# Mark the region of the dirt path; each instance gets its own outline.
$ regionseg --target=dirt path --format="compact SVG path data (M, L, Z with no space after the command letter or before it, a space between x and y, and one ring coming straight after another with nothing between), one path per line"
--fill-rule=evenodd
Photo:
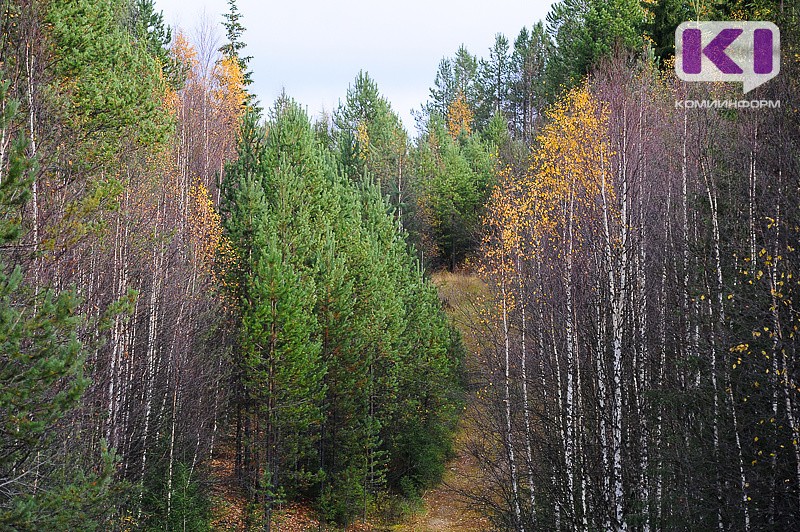
M423 497L425 510L391 529L400 532L481 532L490 528L490 522L470 506L458 493L469 489L477 467L474 457L467 451L465 433L466 427L462 426L456 442L456 457L447 466L442 484L426 492Z
M211 497L213 508L213 516L211 524L212 530L240 530L244 529L243 520L244 509L246 505L246 497L235 481L234 472L234 448L230 445L223 445L218 448L211 462L212 477L214 481L212 485Z
M370 523L358 523L348 528L347 532L374 531L413 532L481 532L489 529L489 521L471 508L457 493L472 487L471 483L477 469L475 458L468 452L466 436L468 429L462 422L455 444L456 456L446 466L443 483L423 494L424 509L401 523L386 527L375 526ZM235 481L233 473L233 449L228 446L221 449L212 464L213 475L216 480L212 495L215 509L212 530L245 531L243 519L246 499ZM321 529L310 508L299 505L292 505L276 513L273 523L274 529L283 532L317 531Z

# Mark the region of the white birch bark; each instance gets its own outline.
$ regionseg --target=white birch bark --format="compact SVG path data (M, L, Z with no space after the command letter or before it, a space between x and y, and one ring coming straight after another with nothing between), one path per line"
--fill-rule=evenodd
M603 474L603 496L608 508L612 507L610 486L612 478L610 448L608 441L608 434L607 401L608 396L607 385L607 378L605 364L606 342L607 329L605 317L598 305L595 310L595 318L598 328L596 345L597 355L595 359L595 366L598 401L599 407L598 425ZM604 511L603 530L612 530L609 511ZM600 294L599 278L596 282L596 289Z
M550 315L550 331L551 335L553 359L555 363L556 373L557 404L556 411L561 438L561 449L563 453L564 463L566 467L569 462L567 453L568 447L568 432L567 428L568 424L565 409L564 385L556 332L554 321L552 312ZM554 510L557 531L561 529L561 501L556 500ZM571 483L567 474L567 491L566 495L568 507L572 508L572 498ZM556 471L553 472L553 483L554 487L558 486L556 479L557 475ZM568 472L570 468L566 468Z
M163 253L160 245L155 245L160 228L161 206L159 205L153 232L153 271L151 291L149 301L148 330L145 375L145 411L144 428L142 438L142 458L140 470L140 482L143 483L146 471L146 466L149 448L148 444L156 370L156 356L158 336L157 332L159 325L159 305L161 289L161 272L163 265ZM143 491L140 491L138 516L141 517Z
M724 324L726 320L723 299L723 275L721 263L720 238L717 195L715 182L704 173L712 221L712 232L716 281L716 290L717 316L719 324ZM748 483L744 466L744 461L736 413L736 407L727 364L723 369L726 391L731 411L739 465L741 497L744 514L744 530L750 530L749 499L747 492ZM714 322L712 317L711 341L712 345L712 384L714 392L714 436L715 452L719 452L718 429L718 399L716 375L717 371L717 340ZM720 530L724 528L720 512L719 517L719 524Z
M29 141L31 159L37 157L37 148L35 128L35 123L34 88L35 84L34 79L34 58L31 52L31 47L30 43L26 43L26 59L27 81L28 85L27 90L28 103L29 107L28 113L30 142ZM35 176L31 185L31 200L33 219L32 225L34 252L38 249L39 239L39 212L38 181ZM35 275L38 277L38 259L36 261ZM36 283L37 289L38 292L38 283Z
M570 510L573 515L577 515L577 508L574 499L574 482L576 473L575 458L575 400L576 394L574 382L575 367L574 336L575 332L574 328L573 287L573 238L574 192L571 191L567 210L567 248L565 253L566 263L564 282L565 290L565 351L567 366L566 378L567 382L566 397L566 416L565 461L567 478L568 498Z
M526 310L527 300L521 265L521 261L518 253L516 261L519 289L519 302L521 313L521 369L523 409L523 413L525 429L525 437L527 472L527 478L529 493L529 498L530 510L532 518L532 525L536 527L536 521L535 517L536 513L532 447L531 442L532 438L530 418L530 410L528 394L527 356L526 333L527 327Z
M772 311L774 338L772 359L776 361L780 353L781 366L779 370L780 374L786 414L792 434L792 448L795 456L796 478L800 486L800 427L794 412L793 398L796 394L797 385L792 375L785 347L777 348L784 343L783 329L778 311L779 305L777 295L779 290L777 284L778 283L777 258L772 263L771 281ZM776 209L775 222L776 232L773 256L777 257L781 254L780 245L780 228L782 223L781 204L779 201ZM778 168L778 190L783 190L783 178L782 167Z
M665 259L662 264L661 278L659 324L659 353L658 376L656 384L657 389L661 390L665 387L667 328L666 324L667 280L667 260ZM657 408L656 431L654 447L657 451L657 467L655 500L656 510L656 521L660 525L663 509L663 483L664 479L663 454L661 450L663 442L663 408ZM665 213L663 254L665 258L669 256L670 228L669 222L671 213L672 186L669 186L667 194L667 201Z
M636 301L632 306L634 310L638 310L639 348L636 352L638 356L634 375L637 379L635 395L636 399L636 418L641 420L639 479L639 497L645 512L645 521L642 528L643 532L650 532L652 517L650 495L649 461L650 457L649 440L650 434L649 419L645 402L645 392L648 380L647 369L649 361L648 308L647 281L647 228L645 223L644 200L646 196L648 205L651 200L650 195L645 193L645 188L648 184L648 152L644 145L644 132L645 122L644 111L645 105L644 101L645 93L644 89L640 88L638 131L638 151L641 164L641 173L638 200L638 252L635 256L636 286Z
M683 312L685 327L685 337L687 340L692 337L691 324L689 285L689 239L688 216L688 167L687 154L688 132L688 119L686 110L684 110L683 119L683 132L681 174L682 241L681 241L683 276ZM688 342L690 347L687 353L689 357L693 357L696 353L691 348L693 342Z
M515 517L515 525L519 531L524 531L521 520L521 512L518 489L518 475L512 435L512 423L510 393L510 342L507 297L508 298L506 283L506 273L504 269L501 274L502 317L503 323L504 345L504 404L506 423L505 437L511 475L512 485L512 492Z
M167 489L167 507L166 520L169 521L171 512L173 477L175 439L178 397L179 384L176 381L172 396L172 407L171 424L168 466Z
M8 126L4 125L0 130L0 186L3 181L3 175L5 156L9 141L8 136ZM7 104L5 97L0 103L0 116L4 116L6 114Z
M615 271L617 264L612 249L611 216L608 196L605 166L602 170L601 194L603 205L603 220L605 236L605 258L610 302L612 345L612 391L613 397L611 401L612 425L612 450L614 493L614 505L615 527L621 530L628 530L624 517L623 499L624 495L622 473L623 469L622 458L622 343L625 296L627 276L627 181L624 163L622 169L623 176L620 202L621 210L620 249L618 270L620 279L618 286Z

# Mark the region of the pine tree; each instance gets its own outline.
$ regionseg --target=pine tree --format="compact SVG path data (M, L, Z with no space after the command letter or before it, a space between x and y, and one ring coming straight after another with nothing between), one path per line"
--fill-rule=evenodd
M554 4L547 16L547 30L554 40L555 50L547 70L549 94L551 98L559 96L562 92L575 86L603 57L608 57L615 52L615 47L620 46L622 50L642 53L644 46L642 37L647 15L639 0L617 0L610 2L591 0L563 0Z
M508 39L502 34L498 33L495 37L495 41L489 52L489 58L480 60L478 75L478 84L480 92L480 105L476 112L476 120L478 124L483 125L487 123L493 115L499 113L505 116L508 111L509 98L511 87L511 59Z
M429 91L431 100L425 104L424 108L429 118L433 113L443 117L447 116L448 111L460 94L464 96L465 102L474 113L480 102L480 97L478 83L478 59L469 52L464 45L461 45L452 58L443 58L440 62L435 78L434 85Z
M326 368L321 357L316 305L314 253L325 223L325 191L322 186L322 167L307 119L295 103L283 98L275 105L267 136L257 123L258 115L253 110L245 117L238 160L227 168L224 184L226 233L234 248L237 264L229 283L238 306L235 318L239 323L240 351L234 362L236 368L239 468L252 490L253 499L262 502L266 522L274 504L307 488L318 479L319 462L315 443L322 418L320 407L325 390L322 381Z
M494 160L487 145L475 134L454 139L448 134L440 118L433 116L425 136L418 144L417 174L428 176L421 199L422 208L431 223L433 242L440 259L453 268L465 258L474 248L477 228L481 214L481 210L492 187Z
M244 386L249 392L248 397L253 414L251 441L245 443L252 446L252 474L258 497L262 498L267 520L274 505L316 480L318 472L315 456L315 428L321 420L319 408L324 389L321 384L324 368L320 360L320 346L317 337L317 321L313 309L315 304L313 280L296 270L281 248L282 239L269 219L263 221L256 234L253 270L250 279L250 297L242 310L241 345L245 368Z
M409 176L408 159L408 137L397 114L393 111L388 101L381 95L375 82L364 72L359 72L354 84L348 88L346 100L334 114L334 130L333 137L344 173L357 183L365 179L378 182L381 193L387 200L394 214L397 227L402 230L413 226L414 216L413 202L414 190Z
M156 12L154 0L136 0L129 5L130 12L129 31L138 39L142 41L148 54L159 61L164 76L171 88L176 90L182 86L185 80L182 78L179 66L169 54L169 46L172 40L172 29L164 23L162 11Z
M382 492L405 485L419 488L438 478L449 443L454 408L455 368L459 365L458 340L449 333L432 287L424 280L379 188L366 166L381 158L342 162L342 153L356 153L364 143L345 144L353 149L325 154L307 117L297 104L284 95L276 103L265 128L258 124L258 112L248 112L243 121L238 160L228 165L223 183L223 218L236 260L225 283L235 303L232 319L239 333L239 346L234 355L237 422L237 470L251 488L252 498L268 513L277 501L313 495L324 518L344 524L369 513ZM392 116L375 91L363 90L339 116L374 128L375 138L381 139L381 120ZM418 366L427 368L430 387L418 387L408 380ZM359 129L339 130L337 143ZM406 316L413 312L421 324L411 324ZM397 431L409 430L408 439ZM358 122L367 115L373 122ZM379 149L367 142L368 150Z
M533 138L533 132L539 119L546 102L546 82L545 74L547 63L552 52L552 45L542 23L538 22L530 31L523 27L515 41L511 59L511 87L509 99L513 107L512 117L524 143L529 144Z

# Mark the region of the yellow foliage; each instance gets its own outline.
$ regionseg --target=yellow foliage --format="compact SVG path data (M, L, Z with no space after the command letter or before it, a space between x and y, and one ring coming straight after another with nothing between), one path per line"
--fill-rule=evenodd
M207 274L212 274L214 270L213 266L215 257L223 244L223 233L220 215L215 209L209 193L205 186L198 181L190 188L189 230L190 240L194 253L195 261L199 270Z
M579 224L583 220L598 219L603 195L611 214L616 214L611 207L614 203L614 192L609 173L609 161L613 154L609 143L607 129L608 112L596 102L585 85L572 90L549 111L550 120L537 138L538 148L529 175L537 191L536 197L550 223L558 225L565 223L568 216L573 216L572 222Z
M610 171L612 152L608 135L608 113L594 98L585 85L571 91L549 111L549 121L537 139L537 147L528 170L522 175L514 175L511 169L503 169L498 176L498 186L491 196L484 223L485 234L483 248L486 261L484 268L494 275L505 288L505 304L512 309L517 298L514 289L521 280L521 262L533 259L553 262L552 267L557 270L582 250L582 243L590 238L606 236L604 221L608 222L611 246L618 245L614 235L621 222L615 203L615 194Z
M171 116L177 116L178 108L180 103L180 99L177 92L171 87L167 86L165 89L164 102L164 106Z
M247 95L244 83L244 75L236 58L224 58L215 65L213 75L215 86L212 92L212 96L215 107L226 118L238 126L238 121L244 113Z
M173 57L183 66L188 69L193 69L198 65L197 52L189 42L181 31L179 31L176 36L170 50Z
M452 138L457 138L463 132L468 135L472 133L471 126L474 118L472 110L467 102L463 92L459 91L458 95L448 109L447 123L448 131Z
M613 208L615 195L609 174L609 161L612 154L607 136L607 112L597 104L587 88L583 86L572 90L550 110L550 121L537 139L538 148L528 172L521 176L513 176L509 169L502 170L498 178L499 185L491 197L485 223L487 237L484 243L486 255L495 268L507 262L512 252L532 256L545 246L556 247L564 243L565 229L569 222L576 234L571 245L573 250L577 248L581 238L579 231L583 226L599 227L604 202L611 222L618 218L618 212ZM563 257L566 249L560 246L558 256Z
M370 139L366 123L362 121L357 124L356 133L356 138L358 149L358 155L362 160L366 161L369 154L370 143Z

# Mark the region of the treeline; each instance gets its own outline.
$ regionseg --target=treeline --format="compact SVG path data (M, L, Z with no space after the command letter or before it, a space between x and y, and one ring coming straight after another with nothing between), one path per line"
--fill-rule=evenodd
M557 46L544 64L542 86L549 86L548 72L558 71L565 88L541 113L528 158L505 160L484 219L480 269L492 292L491 300L478 303L482 319L472 324L483 338L479 370L471 374L476 406L470 413L478 430L470 446L483 465L471 496L505 530L642 530L665 529L780 530L796 529L800 513L800 449L798 431L797 293L800 187L797 105L798 75L797 6L776 2L683 5L677 2L633 3L610 19L604 2L565 2L554 5L547 27ZM674 78L668 51L667 18L772 20L783 30L781 75L743 98L781 101L779 109L730 110L686 109L674 104L688 99L742 99L739 85L684 83Z
M412 498L440 477L459 409L461 342L444 317L436 293L406 239L402 208L389 207L378 183L401 182L409 144L396 116L366 76L359 77L333 123L312 123L293 101L281 97L265 120L249 91L248 57L241 57L243 27L234 1L225 19L226 43L218 43L211 28L201 33L195 45L166 27L151 0L53 1L6 1L2 10L0 148L0 527L22 530L208 529L212 518L211 463L231 446L236 475L249 501L247 524L262 526L273 507L287 501L310 501L324 519L346 523L385 504L391 493ZM366 90L370 115L349 99Z

